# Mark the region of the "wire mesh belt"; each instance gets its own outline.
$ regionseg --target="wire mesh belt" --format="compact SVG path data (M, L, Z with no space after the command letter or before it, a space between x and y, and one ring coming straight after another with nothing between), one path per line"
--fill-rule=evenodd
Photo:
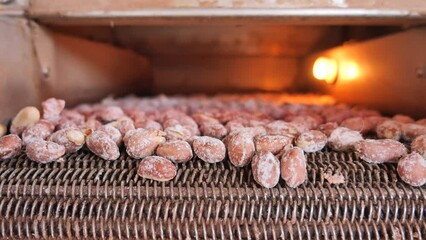
M215 164L208 164L196 159L180 166L176 177L173 181L161 183L141 178L136 173L137 160L131 159L124 152L118 161L104 161L85 150L66 156L66 161L41 165L30 161L23 155L0 163L0 238L91 238L200 239L398 239L426 239L426 187L416 188L403 184L396 174L395 165L389 164L375 165L366 163L358 159L351 153L321 152L308 155L308 181L301 187L294 189L286 187L284 182L271 189L262 188L255 184L249 168L235 168L227 161ZM341 173L345 178L346 184L332 185L324 178L326 174Z

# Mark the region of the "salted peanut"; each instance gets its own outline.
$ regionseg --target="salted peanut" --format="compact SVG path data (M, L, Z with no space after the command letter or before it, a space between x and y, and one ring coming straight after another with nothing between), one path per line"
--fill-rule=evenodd
M307 115L293 116L291 120L289 121L292 123L297 123L298 126L303 125L303 128L309 130L317 128L319 125L323 123L323 120L321 116L314 114L310 114L312 115Z
M289 136L275 135L261 135L263 136L258 136L254 138L255 147L258 152L262 151L266 152L270 152L274 154L278 154L280 151L284 149L284 147L292 143L293 137Z
M101 121L108 122L114 121L120 119L120 118L125 116L124 112L123 111L120 107L114 106L101 106L97 111L97 115Z
M423 125L421 126L426 126L426 118L422 118L424 119L420 119L416 121L416 124Z
M216 119L212 117L208 116L204 114L198 113L199 114L195 114L192 116L199 126L200 133L204 136L209 136L221 139L221 138L225 137L228 132L226 128Z
M80 104L74 108L72 109L75 111L76 111L81 114L86 118L88 118L93 115L93 114L95 110L94 106L89 104Z
M391 118L394 120L401 123L413 123L415 122L414 119L408 116L400 114L396 114L398 115L395 115Z
M154 120L146 118L144 119L140 119L134 122L135 126L135 128L141 128L153 130L163 130L163 129L162 125L158 122Z
M402 132L402 138L407 141L411 141L412 140L418 136L426 134L426 128L425 126L413 123L409 123L405 124L402 124L402 128L401 126Z
M295 141L295 146L300 147L303 151L308 152L315 152L319 151L323 149L327 143L328 138L327 137L327 136L320 131L316 130L312 130L303 133L298 136Z
M82 130L74 128L68 128L66 129L62 129L55 132L49 137L49 141L51 141L59 144L65 147L65 152L68 153L72 153L76 152L80 149L82 148L85 143L85 140L86 136L84 132Z
M317 130L321 131L323 133L328 137L330 136L333 131L337 128L338 128L338 124L335 122L327 122L329 123L325 123L318 126Z
M62 160L62 157L65 153L65 147L54 142L42 140L40 138L39 140L33 141L29 143L26 147L26 153L29 159L41 163L46 163L54 161L58 161Z
M201 134L200 133L197 123L190 117L186 115L182 115L184 116L181 116L176 119L176 120L180 123L178 124L183 126L190 131L192 136L196 136ZM164 125L164 128L166 128L166 125Z
M170 181L176 176L177 172L177 167L169 160L165 158L157 156L148 156L139 162L137 174L144 178L151 179L157 181Z
M402 125L400 122L393 120L387 120L377 125L376 130L377 137L383 139L389 139L398 140L401 138L402 132Z
M226 154L226 149L224 143L218 139L212 137L204 136L202 137L198 137L194 139L193 143L194 153L202 160L209 163L214 163L222 161L225 158Z
M299 133L299 130L295 127L295 123L289 123L281 120L277 120L265 125L265 128L268 134L271 135L277 135L294 136Z
M126 149L126 150L129 155L130 156L137 159L143 158L154 154L155 151L159 144L164 143L166 140L164 132L157 130L136 129L128 131L123 139Z
M110 125L118 129L123 137L125 135L128 131L136 129L132 119L128 117L123 117L119 119L108 124L106 125Z
M110 125L103 125L98 128L97 127L97 131L101 131L106 133L119 147L122 142L122 136L119 130L116 128Z
M164 133L165 131L167 140L186 140L193 136L190 130L186 128L186 127L179 124L165 128Z
M61 99L51 98L49 98L41 103L43 115L42 118L46 120L51 122L56 125L59 121L61 112L64 110L65 105L65 101Z
M331 148L337 151L347 151L353 149L354 144L364 139L360 133L361 132L354 131L347 128L342 127L338 127L332 132L328 140Z
M175 140L177 141L171 141L163 143L158 146L156 150L156 155L166 158L176 163L183 163L188 161L192 159L193 155L193 154L191 146L188 142L180 140Z
M86 144L90 151L91 151L95 154L101 158L105 160L115 160L119 158L120 154L119 149L116 143L110 138L108 134L102 131L94 131L93 133L86 137Z
M340 125L341 127L345 127L352 130L364 133L367 133L373 131L376 127L379 124L385 120L385 118L377 116L372 116L370 117L356 117L345 119Z
M102 124L102 123L94 118L89 118L85 123L83 126L86 128L96 130L103 125Z
M85 116L75 110L64 109L61 113L59 122L64 121L69 121L73 122L77 125L81 125L84 124L85 120Z
M245 166L249 164L255 152L255 147L252 134L244 131L239 131L230 137L227 142L227 146L228 154L230 161L233 165L237 167L241 167Z
M225 126L226 129L228 133L234 132L242 129L246 127L246 121L239 119L234 119L236 120L231 120L226 123Z
M287 185L292 188L298 187L300 185L307 179L307 161L302 149L298 147L293 147L288 150L282 155L281 160L281 164L280 168L281 172L281 178L284 179Z
M257 183L263 187L267 188L271 188L277 185L280 177L280 163L278 159L270 152L257 152L253 159L251 164L252 168L253 178Z
M426 157L426 135L420 135L413 140L411 144L411 150L417 152L423 156L425 159Z
M416 187L424 185L426 182L426 159L422 157L419 153L414 152L407 155L399 160L398 163L397 171L402 180L407 183L411 185Z
M398 159L407 154L407 150L405 146L401 143L395 140L389 139L382 139L378 140L368 139L357 142L354 146L355 152L357 156L367 162L372 163L395 162L399 160Z
M7 128L4 124L0 124L0 137L4 136L7 132Z
M25 129L27 127L34 124L40 120L40 113L38 109L34 107L30 106L29 107L25 107L19 111L15 117L12 121L10 128L10 132L14 134L20 135Z
M43 119L32 125L30 126L25 129L22 134L22 141L24 145L26 145L32 141L41 139L42 140L46 140L53 132L55 128L55 126L49 121Z
M8 135L2 136L0 139L0 159L2 159L2 160L14 157L20 152L21 148L22 145L21 140L18 135L14 134L10 134Z

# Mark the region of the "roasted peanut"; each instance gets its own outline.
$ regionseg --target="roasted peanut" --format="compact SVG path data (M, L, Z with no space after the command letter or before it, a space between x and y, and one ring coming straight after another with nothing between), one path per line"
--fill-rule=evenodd
M370 163L396 162L398 159L407 154L407 150L405 146L399 142L394 140L388 139L384 139L376 140L368 139L357 142L354 146L355 152L358 157Z
M97 111L97 115L101 121L105 122L109 122L114 121L121 118L122 117L126 116L125 115L123 111L120 107L114 106L103 106L98 109Z
M325 123L318 126L317 130L322 131L320 132L324 133L328 138L334 130L335 129L339 126L338 125L336 122L327 122L329 123Z
M278 159L270 152L259 152L253 157L252 164L252 172L254 180L260 185L266 188L271 188L277 185L280 177L280 163Z
M416 122L410 117L405 115L399 114L395 115L391 118L394 120L401 123L412 123Z
M389 139L398 140L400 139L402 134L401 123L394 120L387 120L377 125L376 130L377 137L383 139Z
M377 117L368 117L370 118L364 117L352 117L354 118L349 118L344 120L339 126L344 127L354 131L363 132L361 133L366 133L374 130L378 122L379 118Z
M118 129L120 132L122 136L126 136L125 135L128 131L136 129L135 128L135 127L132 119L128 117L123 117L115 121L108 124Z
M185 126L178 124L176 125L170 126L166 128L165 127L166 136L167 140L187 140L193 136L190 130L185 127Z
M218 139L212 137L204 136L202 137L197 137L193 142L193 146L195 154L202 160L209 163L214 163L222 161L225 158L226 154L226 149L224 143Z
M426 118L422 118L424 119L420 119L416 121L416 124L418 124L426 127Z
M32 125L27 127L22 133L22 141L24 145L26 145L30 142L38 139L45 140L52 134L55 128L55 126L49 121L43 119Z
M21 148L22 145L21 140L17 135L13 134L9 134L9 135L2 136L0 139L0 159L2 159L2 160L14 157L20 152Z
M62 129L55 132L49 137L49 141L51 141L59 144L65 147L65 152L68 153L73 153L79 151L85 143L85 134L81 130L74 128L68 128L66 129Z
M285 180L287 186L293 188L297 187L306 181L307 177L307 163L306 158L303 152L303 150L298 147L293 147L288 150L282 155L281 160L281 164L280 168L281 172L281 178Z
M265 125L265 128L268 134L271 135L279 135L290 136L294 136L299 133L298 129L296 128L294 123L290 123L279 120L277 120Z
M193 155L192 149L190 144L188 142L180 140L175 140L177 141L171 141L163 143L158 146L156 150L156 155L166 158L176 163L183 163L188 161L192 159Z
M254 140L256 151L259 151L270 152L274 154L278 154L284 147L292 143L293 137L289 136L275 135L261 135L263 136L258 136L254 138Z
M194 114L193 116L194 120L198 123L201 134L205 136L209 136L220 139L226 136L227 132L228 132L226 128L216 119L212 117L208 116L204 114Z
M123 139L126 149L127 153L132 157L137 159L142 158L153 155L158 145L166 141L164 132L157 130L136 129L128 131Z
M105 160L115 160L119 158L120 154L119 149L116 143L111 139L107 133L100 131L94 131L93 133L86 137L86 144L89 149L95 154L101 158Z
M141 177L158 181L170 181L176 176L177 172L177 167L169 160L165 158L157 156L148 156L139 162L137 174Z
M4 124L0 124L0 137L4 136L7 132L7 128Z
M354 144L364 139L363 138L362 136L359 132L355 131L345 128L342 127L338 127L332 132L329 138L329 144L331 148L337 151L345 151L349 150L353 148Z
M426 128L425 126L413 123L405 123L407 124L402 124L402 138L405 140L410 141L417 137L418 136L426 134Z
M122 136L119 130L116 128L110 125L103 125L98 128L97 127L97 131L101 131L106 133L118 146L120 146L122 141Z
M135 128L142 128L152 130L161 130L163 129L162 125L158 122L150 119L143 119L145 120L141 120L135 121Z
M319 151L323 149L327 143L328 139L326 135L319 131L315 130L310 130L312 131L305 132L301 134L296 138L295 143L296 146L300 147L303 151L308 152L315 152Z
M422 157L426 158L426 135L420 135L413 140L411 144L411 150L419 153Z
M399 160L398 163L397 171L402 180L407 183L413 186L423 186L426 182L426 160L419 154L414 152L414 153L409 154Z
M12 121L11 125L10 130L11 133L19 135L29 126L34 124L40 120L40 113L38 109L34 107L30 106L24 108L20 110Z
M26 146L26 153L29 159L41 163L46 163L54 161L58 161L62 160L62 157L65 153L65 149L63 146L53 142L39 139L38 140L32 141Z
M55 125L57 124L60 118L60 115L63 110L65 106L65 101L60 99L52 98L50 98L42 102L42 110L43 114L42 118L53 123Z
M233 165L237 167L241 167L245 166L249 164L255 152L255 147L252 134L244 131L239 131L231 136L227 141L227 146L228 154L230 161Z

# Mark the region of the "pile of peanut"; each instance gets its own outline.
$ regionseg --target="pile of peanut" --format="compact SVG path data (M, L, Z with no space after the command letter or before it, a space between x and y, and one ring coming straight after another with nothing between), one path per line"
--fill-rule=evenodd
M196 157L208 163L216 163L228 159L235 167L243 167L251 164L253 178L258 184L266 188L277 186L280 176L290 188L297 187L307 180L307 161L304 153L318 152L327 146L336 151L355 151L358 157L371 164L395 163L401 179L412 186L420 186L426 183L426 118L416 121L408 116L400 115L385 117L375 111L361 108L332 104L313 105L290 103L282 103L282 97L270 95L255 95L242 98L234 95L221 95L214 97L203 96L139 98L131 96L119 99L107 99L95 104L82 104L70 109L65 109L65 101L53 98L48 99L41 104L41 111L31 106L23 108L13 119L9 129L0 125L0 159L12 158L24 150L29 159L41 163L56 161L63 161L64 154L76 152L84 146L101 158L107 160L117 160L120 156L120 148L124 148L129 156L140 160L137 172L141 177L158 181L169 181L176 176L178 164L192 160ZM331 175L330 179L338 179L336 184L345 180Z

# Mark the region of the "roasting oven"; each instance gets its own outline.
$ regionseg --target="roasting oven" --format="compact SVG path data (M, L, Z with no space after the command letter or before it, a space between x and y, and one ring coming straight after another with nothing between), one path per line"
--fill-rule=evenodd
M422 0L405 1L391 0L354 1L350 0L280 1L194 0L164 1L2 0L0 8L0 115L2 120L10 119L21 107L37 104L48 97L64 98L69 106L84 102L93 102L109 96L172 94L265 93L311 93L327 95L338 102L369 107L390 115L399 113L418 118L426 117L426 3ZM237 169L227 162L211 165L196 161L185 164L174 181L163 183L142 180L135 175L136 162L127 156L115 162L97 161L86 150L67 156L66 162L41 165L27 161L24 155L0 163L0 237L5 238L124 238L173 239L178 238L241 239L426 239L426 187L415 188L401 183L392 165L379 166L360 163L353 153L320 152L307 155L309 180L303 187L293 189L282 186L264 190L255 184L248 169ZM330 185L324 179L325 171L343 171L347 181L344 185Z

